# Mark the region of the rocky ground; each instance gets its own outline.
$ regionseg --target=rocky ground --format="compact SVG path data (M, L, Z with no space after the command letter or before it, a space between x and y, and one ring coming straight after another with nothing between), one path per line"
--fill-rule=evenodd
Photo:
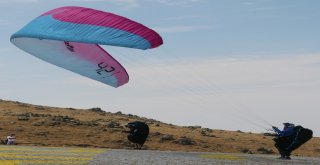
M260 154L242 154L212 153L190 152L177 152L163 151L131 150L111 150L97 156L88 164L93 165L103 165L107 164L128 165L151 165L149 164L158 165L208 165L223 164L228 165L232 164L237 165L258 164L269 165L281 165L285 164L292 165L316 165L320 163L320 158L304 157L294 157L290 160L283 160L277 159L277 156L264 155Z
M0 164L3 165L214 165L218 164L227 165L245 165L249 164L274 165L281 165L285 164L292 165L318 165L320 161L320 157L311 157L293 156L291 160L279 160L277 155L253 154L220 153L212 152L190 152L168 151L141 150L119 149L86 148L72 147L46 147L24 146L16 146L0 145Z

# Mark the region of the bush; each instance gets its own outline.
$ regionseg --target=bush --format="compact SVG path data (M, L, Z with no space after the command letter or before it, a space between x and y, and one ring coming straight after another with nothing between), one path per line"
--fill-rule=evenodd
M257 149L258 153L265 154L270 154L274 153L272 149L267 149L263 147L261 147Z
M184 145L194 145L195 143L195 141L190 138L184 136L179 139L175 141L174 142L174 143Z

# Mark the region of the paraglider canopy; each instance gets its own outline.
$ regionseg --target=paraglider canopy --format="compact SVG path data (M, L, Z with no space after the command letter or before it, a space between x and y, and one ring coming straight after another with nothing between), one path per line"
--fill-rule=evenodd
M97 44L99 44L141 49L148 49L160 46L163 42L159 34L143 25L124 17L110 13L93 9L81 7L67 6L69 7L61 7L47 12L36 18L20 30L11 36L11 42L21 49L32 55L55 65L109 85L114 87L118 87L128 82L129 77L123 66L118 62L108 53Z

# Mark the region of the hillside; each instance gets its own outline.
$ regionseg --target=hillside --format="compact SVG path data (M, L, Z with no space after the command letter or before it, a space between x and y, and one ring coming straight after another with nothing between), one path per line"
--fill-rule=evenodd
M150 127L150 134L148 140L145 144L145 148L149 150L195 151L208 152L253 153L277 154L277 150L273 146L273 142L271 137L266 137L260 134L246 133L239 131L230 131L202 128L199 126L189 126L183 127L165 123L151 119L143 118L133 115L122 114L121 112L113 113L103 111L99 108L85 109L62 108L48 107L17 102L0 100L0 137L3 141L8 134L13 133L16 135L18 145L55 146L70 146L93 147L118 148L132 148L133 145L127 141L126 134L122 132L126 123L133 121L145 121ZM320 156L320 137L312 139L300 148L292 153L293 155L306 156Z

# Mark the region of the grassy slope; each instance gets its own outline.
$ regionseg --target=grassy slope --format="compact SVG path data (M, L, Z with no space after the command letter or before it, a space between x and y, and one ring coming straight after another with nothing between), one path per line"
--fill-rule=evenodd
M277 154L277 150L273 146L273 142L270 137L265 137L261 134L245 133L238 131L228 131L211 129L207 129L196 127L182 127L164 123L154 120L131 115L126 115L119 113L113 113L97 111L68 108L58 108L32 105L18 102L6 101L0 100L0 138L3 139L10 133L16 134L18 144L23 145L63 146L81 146L96 147L119 148L128 148L133 146L126 139L126 134L122 133L123 125L131 121L146 121L150 127L150 133L149 138L145 145L146 149L155 150L195 151L210 152L226 152L239 153L243 152L258 153L257 149L262 148L268 150L272 150ZM312 139L293 153L295 155L320 157L320 137ZM190 143L190 145L185 145L185 143Z

